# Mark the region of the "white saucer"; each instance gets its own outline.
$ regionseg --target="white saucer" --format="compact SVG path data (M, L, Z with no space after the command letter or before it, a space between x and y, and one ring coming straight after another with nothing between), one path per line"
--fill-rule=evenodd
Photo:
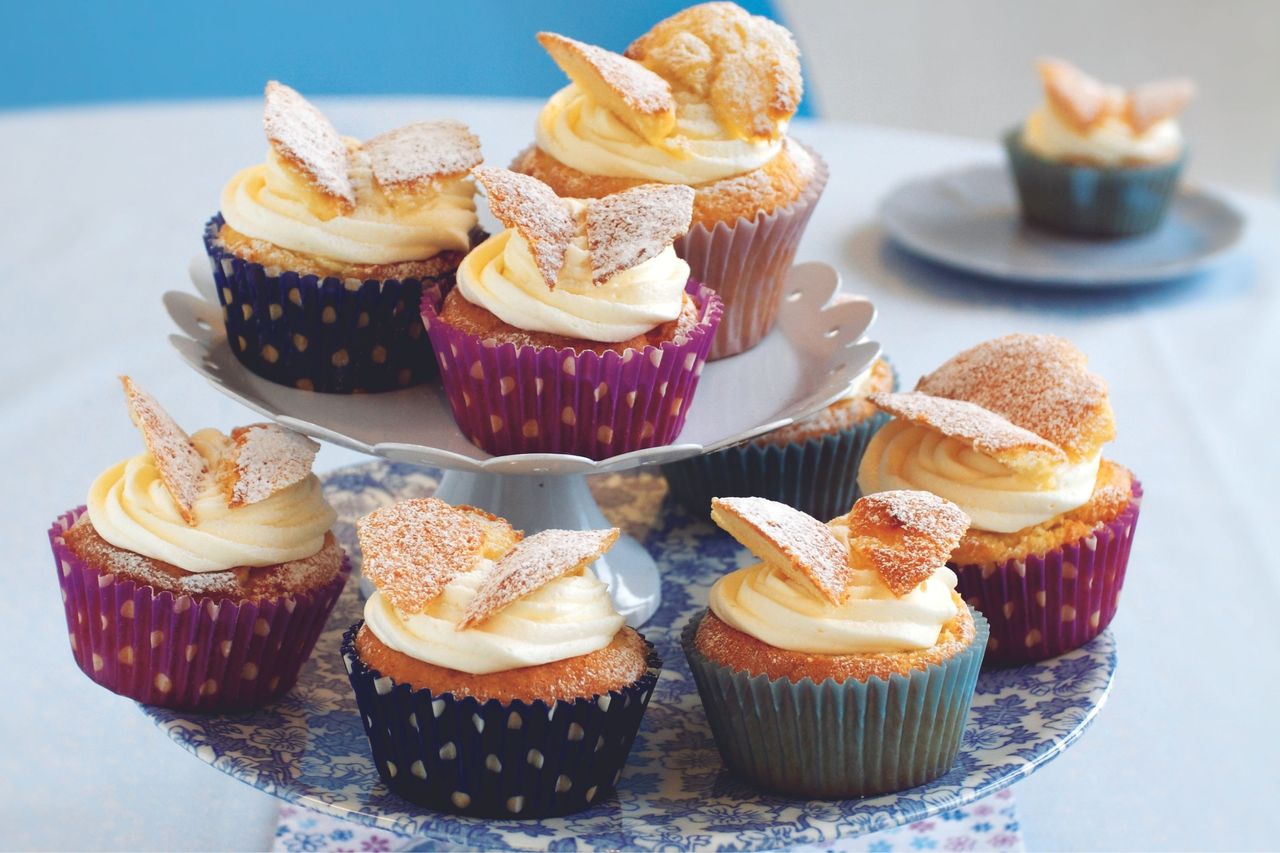
M1181 278L1208 268L1239 242L1244 232L1245 218L1222 196L1202 188L1184 188L1174 200L1164 223L1151 234L1109 240L1068 237L1025 224L1021 219L1011 176L1003 165L979 165L913 180L897 187L882 202L879 215L888 234L901 247L928 260L967 272L1015 283L1087 287L1131 286Z

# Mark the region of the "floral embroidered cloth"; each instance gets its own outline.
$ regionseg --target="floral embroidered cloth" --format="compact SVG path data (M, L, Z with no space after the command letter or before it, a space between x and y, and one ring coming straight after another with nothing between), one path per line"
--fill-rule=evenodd
M896 853L900 851L1024 851L1025 847L1012 791L1006 788L983 800L895 829L840 841L828 847L807 846L794 849L808 853L821 850L866 851L873 853ZM285 805L281 809L273 847L275 851L419 851L450 849L428 839L408 837L328 816L308 809ZM549 850L569 850L590 849L589 837L551 842Z

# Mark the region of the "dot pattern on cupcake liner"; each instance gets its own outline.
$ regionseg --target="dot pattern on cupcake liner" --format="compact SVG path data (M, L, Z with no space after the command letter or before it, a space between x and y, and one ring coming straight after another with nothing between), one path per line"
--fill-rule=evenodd
M1142 167L1121 167L1107 168L1065 164L1043 159L1023 146L1020 127L1007 133L1004 140L1023 218L1029 222L1057 232L1084 237L1109 238L1132 236L1154 231L1163 221L1175 194L1186 156L1167 164Z
M710 349L710 360L727 357L752 348L769 332L776 320L792 264L801 238L828 180L828 168L816 151L804 146L814 163L814 173L805 189L793 203L767 212L760 211L751 219L741 217L731 224L719 221L711 228L696 223L674 243L676 253L690 265L691 276L716 290L724 304L724 317Z
M683 342L669 342L619 353L493 343L439 321L434 301L423 300L422 315L439 363L441 379L459 429L474 444L492 455L528 453L566 453L598 460L639 449L673 443L685 423L722 310L720 301L713 291L690 278L685 290L697 304L701 319Z
M258 707L291 690L312 651L352 569L345 555L339 577L309 593L255 601L219 600L156 590L90 567L69 549L62 537L86 510L81 507L59 515L48 531L63 598L72 655L83 672L95 682L113 692L144 703L188 711L213 712L238 711Z
M843 799L911 789L946 774L954 763L965 729L987 640L988 626L981 613L972 612L977 635L969 647L941 663L882 679L813 682L809 677L798 682L747 673L712 661L696 649L695 636L706 610L687 625L680 638L718 750L728 768L760 788L777 794L822 799Z
M358 622L343 635L341 653L368 738L376 771L389 789L398 796L435 810L482 817L532 819L570 814L607 799L616 787L661 671L661 660L648 642L648 670L639 680L607 694L570 701L498 702L411 689L364 665L355 648L355 637L363 622Z
M454 283L454 273L424 279L348 280L282 271L240 259L217 244L217 236L224 221L219 214L207 223L204 236L231 351L250 371L273 382L300 389L334 393L376 392L411 387L435 377L435 363L419 313L423 299L438 302Z
M1080 540L1039 555L995 565L949 564L958 577L957 591L971 606L981 609L991 624L985 667L1018 665L1049 659L1086 644L1102 632L1116 614L1141 505L1143 491L1140 483L1134 478L1130 503L1114 520Z

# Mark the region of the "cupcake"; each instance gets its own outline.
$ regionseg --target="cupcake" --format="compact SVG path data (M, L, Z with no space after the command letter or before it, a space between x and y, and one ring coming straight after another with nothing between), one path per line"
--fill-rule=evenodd
M1019 664L1054 657L1089 642L1109 624L1116 611L1141 502L1142 487L1126 468L1102 457L1102 447L1116 435L1106 383L1087 369L1085 356L1065 339L1046 335L1008 335L964 351L918 382L914 393L872 394L871 401L894 417L870 441L857 477L863 494L903 488L924 489L957 504L971 518L971 526L950 559L962 596L991 620L988 663Z
M1176 119L1195 93L1190 80L1178 79L1149 83L1127 92L1104 84L1062 60L1050 59L1038 63L1046 100L1022 125L1006 134L1005 143L1024 218L1031 223L1058 232L1086 237L1124 237L1149 232L1163 222L1185 160L1185 146Z
M87 505L63 513L48 530L62 591L73 658L88 677L109 690L144 703L200 712L243 710L263 705L292 688L346 582L349 566L330 528L336 518L310 469L318 444L274 425L256 424L235 429L229 436L209 428L188 436L152 397L124 377L129 413L142 434L146 450L105 470L91 485Z
M432 498L403 501L375 511L357 523L364 573L377 588L365 605L364 618L345 634L341 650L381 779L395 795L435 810L490 817L541 818L580 811L607 798L617 784L662 666L652 647L616 613L606 586L587 568L617 540L618 529L582 531L548 530L526 538L503 520L471 507L454 507Z
M802 98L802 83L797 48L788 30L764 17L752 16L733 3L707 3L688 8L663 21L631 44L624 56L553 33L539 33L539 41L572 82L549 100L536 122L536 144L518 156L512 168L541 179L562 196L601 197L650 182L692 186L695 191L692 228L676 242L676 252L690 264L693 276L717 290L725 303L725 317L712 348L711 358L730 356L754 346L773 326L799 240L827 179L826 166L814 151L788 138L787 127Z
M672 497L687 511L702 519L708 517L713 497L760 497L784 503L816 518L831 518L848 510L856 496L856 477L860 458L870 438L888 418L866 399L869 393L895 390L896 378L887 360L879 359L853 381L845 394L820 412L744 443L662 466Z
M599 199L561 199L535 178L500 169L478 169L475 173L486 189L493 214L507 227L468 253L458 270L457 285L438 308L432 299L422 301L423 317L440 366L442 381L461 432L478 447L494 455L536 452L563 453L598 459L672 442L682 429L722 310L718 296L689 277L689 265L676 256L671 242L688 228L693 191L683 186L645 185Z
M709 608L686 627L681 639L718 748L729 769L762 789L786 796L841 799L904 790L946 774L958 751L983 654L987 628L982 615L971 611L954 591L956 577L944 564L969 522L954 505L924 492L895 491L860 499L848 513L825 524L785 505L759 498L716 499L711 518L763 561L718 579L709 593Z
M457 265L479 237L470 169L482 160L478 140L460 122L444 120L410 124L363 142L340 136L323 114L289 87L273 81L266 86L264 124L269 146L266 162L241 171L223 188L220 212L206 224L204 239L223 308L229 347L250 371L274 382L307 390L343 393L392 390L416 384L434 376L434 364L418 311L423 298L438 299L452 284Z

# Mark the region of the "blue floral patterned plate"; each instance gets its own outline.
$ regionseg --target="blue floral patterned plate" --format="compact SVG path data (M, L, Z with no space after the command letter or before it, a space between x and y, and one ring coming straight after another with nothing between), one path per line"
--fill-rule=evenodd
M750 557L731 539L665 501L666 483L657 475L629 473L599 477L591 486L608 517L644 544L655 557L663 576L663 605L643 631L660 649L666 665L615 798L578 815L536 822L461 818L422 810L390 794L378 778L338 651L341 633L360 617L361 605L355 583L349 585L297 686L286 698L256 713L234 716L199 716L144 706L143 710L175 741L220 770L287 801L366 824L465 848L574 849L578 847L644 849L764 849L825 843L915 821L969 803L1025 777L1066 749L1093 720L1106 698L1116 667L1116 645L1109 630L1084 648L1044 664L985 673L980 678L965 739L953 770L933 783L893 795L839 802L793 800L763 795L724 771L677 640L682 628L705 604L709 584ZM393 499L429 495L437 483L434 470L376 461L337 471L326 478L326 494L341 516L336 531L346 547L354 547L354 519Z

